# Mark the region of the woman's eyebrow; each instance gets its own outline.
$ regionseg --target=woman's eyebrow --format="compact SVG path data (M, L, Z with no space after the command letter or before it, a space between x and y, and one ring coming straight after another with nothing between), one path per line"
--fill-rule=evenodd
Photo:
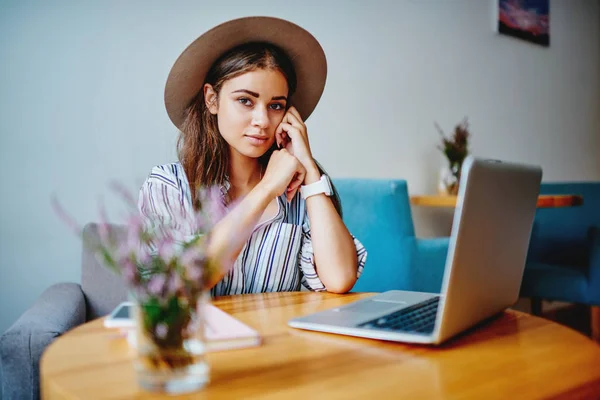
M233 93L245 93L250 95L256 98L260 98L259 94L255 92L245 89L240 89L232 92ZM287 97L285 96L275 96L271 98L273 99L271 100L283 100L287 101Z

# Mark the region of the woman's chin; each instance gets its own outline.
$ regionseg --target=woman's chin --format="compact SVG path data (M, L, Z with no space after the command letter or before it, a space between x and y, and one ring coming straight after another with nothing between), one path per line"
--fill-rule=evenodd
M259 158L265 154L268 150L269 148L268 146L258 147L253 146L251 147L246 147L242 149L240 149L240 153L247 157L252 158Z

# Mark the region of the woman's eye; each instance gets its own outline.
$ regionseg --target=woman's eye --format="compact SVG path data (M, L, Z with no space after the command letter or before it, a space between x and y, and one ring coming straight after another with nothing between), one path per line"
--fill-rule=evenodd
M285 108L282 104L278 103L275 103L271 105L271 108L274 110L278 110L276 111L283 110Z
M252 104L250 100L251 99L245 98L240 98L239 97L238 102L242 104L242 105L249 106Z

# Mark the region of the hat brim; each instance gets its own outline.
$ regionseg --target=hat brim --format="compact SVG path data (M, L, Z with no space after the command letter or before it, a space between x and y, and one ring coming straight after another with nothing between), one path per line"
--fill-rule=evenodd
M213 63L227 51L239 45L250 42L268 42L282 49L290 59L295 69L297 80L297 89L289 101L299 112L304 121L310 116L319 101L324 89L327 73L327 64L325 54L321 46L312 34L297 25L285 20L271 17L245 17L220 24L200 36L185 49L175 62L169 74L165 88L164 100L169 117L176 127L181 129L186 117L187 110L205 83L205 78Z

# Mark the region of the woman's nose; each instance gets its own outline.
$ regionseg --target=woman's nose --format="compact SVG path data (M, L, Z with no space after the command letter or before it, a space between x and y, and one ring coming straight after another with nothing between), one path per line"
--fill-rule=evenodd
M258 106L253 110L252 119L252 125L259 127L263 129L267 128L269 124L268 111L266 107L261 105L262 106Z

